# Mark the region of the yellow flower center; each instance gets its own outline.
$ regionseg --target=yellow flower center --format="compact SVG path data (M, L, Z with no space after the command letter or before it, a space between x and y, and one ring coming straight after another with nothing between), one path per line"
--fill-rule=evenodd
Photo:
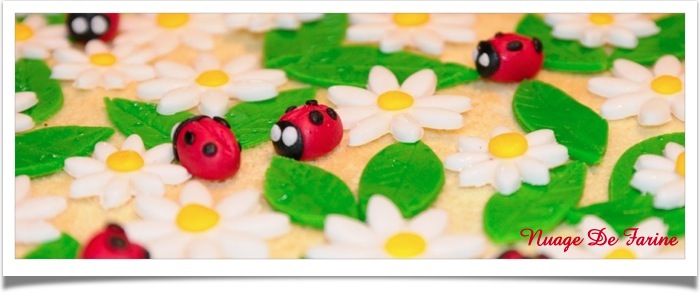
M18 23L16 23L15 28L15 40L18 41L22 41L30 39L34 34L32 28L24 24Z
M113 152L107 159L106 163L109 168L115 171L122 172L127 172L134 171L139 169L144 166L144 161L140 154L134 151L129 150Z
M678 157L676 162L675 169L677 173L683 177L685 176L685 152L682 152Z
M611 14L607 13L591 13L589 17L590 22L597 25L607 25L613 22L615 17Z
M411 258L416 257L420 255L425 251L427 246L425 240L419 235L411 233L400 233L395 235L388 239L385 245L385 249L392 257L397 258Z
M110 66L116 63L117 59L113 54L109 53L98 53L90 56L90 62L93 64L100 66Z
M176 218L176 224L183 230L191 232L201 232L213 228L218 222L220 217L218 213L211 209L197 204L189 204L181 209Z
M189 14L177 13L170 13L166 14L157 14L157 22L161 27L168 28L176 28L180 27L184 25L188 22L189 18Z
M606 259L633 259L637 258L637 257L634 252L624 248L620 248L613 251L604 257Z
M414 103L414 99L410 94L400 91L388 91L378 96L377 103L380 108L387 110L399 110L404 109L410 107Z
M397 25L405 27L416 26L422 25L429 21L430 15L426 13L398 13L393 15L393 20Z
M683 86L683 82L679 78L672 76L667 75L663 75L654 79L651 84L652 89L656 92L662 94L668 95L676 93L681 91Z
M528 147L528 143L526 137L518 133L510 132L512 133L507 133L501 134L492 138L489 142L488 147L490 153L495 156L501 158L509 158L516 157L522 155L527 151Z
M196 81L199 85L211 87L217 87L226 84L229 80L229 76L221 70L210 70L204 72L197 77Z

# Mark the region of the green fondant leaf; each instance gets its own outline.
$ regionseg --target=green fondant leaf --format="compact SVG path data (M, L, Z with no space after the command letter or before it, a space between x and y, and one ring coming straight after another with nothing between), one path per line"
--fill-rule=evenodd
M45 14L44 16L48 24L53 25L61 25L66 24L67 14L63 13L53 13L51 14Z
M509 196L496 194L489 199L484 210L484 230L494 243L512 243L525 239L520 234L521 230L527 228L535 230L541 229L545 233L549 232L564 220L568 212L577 205L582 196L585 184L586 167L583 163L576 161L554 169L550 172L551 180L547 186L534 186L525 184L515 193Z
M357 204L351 191L337 176L314 166L291 159L278 156L273 156L271 165L266 172L265 189L265 197L273 209L289 215L292 221L298 224L319 228L323 228L325 219L328 214L341 214L354 218L358 218Z
M657 20L656 23L661 30L659 34L645 38L640 39L637 47L631 50L625 49L615 49L612 53L611 60L622 58L631 60L640 64L650 66L654 64L658 58L664 55L671 54L683 60L685 56L685 14L674 14Z
M437 198L444 184L444 169L441 161L433 151L421 141L412 144L396 143L385 148L372 158L364 169L359 186L359 193L360 213L363 217L369 200L374 194L379 194L391 199L400 210L405 218L410 218L420 213L432 205Z
M80 245L78 241L71 236L65 233L62 233L59 239L42 244L25 256L26 259L74 259L78 257L78 254Z
M120 132L126 136L137 134L142 138L145 146L149 149L159 144L172 142L170 136L173 126L195 115L187 112L181 112L171 115L161 115L156 111L157 105L155 104L139 102L118 98L113 99L105 98L104 100L109 118L112 123Z
M584 162L588 164L596 164L600 162L607 148L608 134L608 123L596 113L584 105L578 102L559 89L549 84L534 80L528 80L521 83L514 96L513 103L513 111L517 122L526 132L530 132L541 129L550 129L554 131L557 142L567 147L570 157Z
M30 177L35 177L47 175L55 172L63 168L65 159L69 157L78 156L89 156L93 151L96 143L106 140L113 135L115 129L104 127L92 127L63 126L45 128L17 135L15 138L15 153L16 167L15 176L22 175L27 175Z
M302 105L308 100L314 99L316 91L315 88L303 88L280 92L278 96L269 100L257 102L246 102L240 103L231 108L225 116L243 149L248 149L267 141L270 139L270 131L275 122L281 117L289 106L297 106Z
M63 104L63 95L60 84L57 80L50 79L51 71L44 61L32 59L21 59L15 63L15 92L31 91L36 93L38 103L31 108L22 112L31 117L36 124L44 122L59 111Z
M443 63L438 60L407 52L401 52L389 54L384 54L374 47L360 46L349 46L347 47L338 47L327 50L306 55L297 62L286 66L285 70L290 77L302 82L324 87L339 85L346 85L364 88L367 84L370 70L375 65L385 66L395 74L400 82L416 72L426 68L434 70L438 78L438 89L450 87L477 80L479 76L476 70L455 63Z
M267 33L264 40L264 63L267 68L278 68L297 61L303 56L311 52L326 49L340 45L345 37L345 32L347 25L347 15L335 13L333 14L326 14L320 21L306 23L298 30L274 30Z

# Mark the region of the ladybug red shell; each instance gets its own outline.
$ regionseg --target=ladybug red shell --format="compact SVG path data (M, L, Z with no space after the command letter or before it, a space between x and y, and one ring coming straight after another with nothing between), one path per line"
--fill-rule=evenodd
M173 134L173 145L175 157L193 176L207 180L224 180L234 175L240 167L241 155L241 147L227 121L219 117L196 116L179 123Z
M67 25L70 38L78 42L86 42L95 39L99 39L106 42L113 40L117 33L119 22L119 14L115 13L71 13L67 15Z
M84 248L81 257L85 259L142 259L151 258L147 250L136 244L129 241L124 230L119 226L115 224L110 224L101 232L95 235L87 244Z
M474 59L478 73L483 77L500 82L516 82L534 77L542 67L544 59L543 47L541 41L536 38L530 38L520 35L511 33L505 34L501 33L497 33L494 37L486 41L480 41L474 52Z
M500 255L497 259L546 259L550 258L545 255L541 254L537 256L533 257L528 257L523 255L519 252L515 250L508 250Z
M310 100L304 105L298 108L293 106L288 108L286 112L271 129L271 137L275 150L279 155L299 160L309 160L320 157L329 153L340 143L343 135L343 128L341 120L335 111L331 108L327 106L318 104L316 100Z

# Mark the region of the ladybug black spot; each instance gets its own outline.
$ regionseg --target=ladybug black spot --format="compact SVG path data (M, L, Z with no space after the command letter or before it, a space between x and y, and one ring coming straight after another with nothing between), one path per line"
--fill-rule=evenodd
M184 141L186 145L191 145L194 143L195 139L194 133L190 131L187 131L184 136Z
M205 144L202 151L205 156L212 156L216 154L217 150L217 148L215 144L210 142L210 143Z
M323 116L321 112L317 110L316 110L309 112L309 118L311 122L315 125L321 125L323 122Z
M306 100L306 105L318 105L318 104L317 100L308 100L307 102Z
M493 36L498 37L504 36L503 35L503 33L502 32L498 32Z
M533 38L533 44L534 48L537 53L541 53L543 49L543 45L539 39L537 38Z
M230 128L230 124L223 118L219 117L214 117L213 119L217 122L228 128Z
M512 51L518 51L522 49L523 47L523 45L521 41L517 40L513 40L513 41L508 42L506 46L507 50Z
M331 108L327 108L326 113L327 111L327 113L333 120L337 120L337 113Z
M121 249L126 247L126 242L123 238L116 236L114 236L109 239L110 246L114 248Z
M144 250L144 257L142 258L146 259L150 259L151 258L150 253L146 250Z
M239 150L242 150L242 146L240 142L236 142L238 143Z
M291 112L292 110L296 109L296 106L292 106L288 107L285 111L285 113Z

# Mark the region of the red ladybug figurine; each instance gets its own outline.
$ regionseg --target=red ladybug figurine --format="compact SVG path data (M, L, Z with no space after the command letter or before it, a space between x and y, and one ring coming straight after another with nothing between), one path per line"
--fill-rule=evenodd
M193 176L208 180L224 180L234 175L240 167L241 155L241 147L227 121L219 117L195 116L184 121L177 126L173 134L173 145L175 157Z
M549 258L545 255L541 254L537 256L533 257L527 257L515 250L508 250L500 255L497 259L547 259Z
M106 229L94 236L88 243L83 250L81 257L85 259L144 259L151 258L147 250L136 244L130 242L127 237L124 230L119 226L115 224L111 224L106 227Z
M71 13L67 15L67 23L69 35L72 39L78 42L86 42L96 38L106 42L111 41L116 35L119 23L119 14L115 13Z
M542 67L544 59L543 47L541 41L536 38L530 38L516 34L511 33L505 34L501 33L497 33L493 38L486 41L481 41L475 50L473 58L475 62L478 73L483 77L500 82L516 82L534 77Z
M294 106L289 107L286 112L272 128L270 133L274 148L279 155L299 160L309 160L320 157L329 153L340 143L343 135L343 130L342 123L336 112L330 107L323 105L319 105L316 100L310 100L304 105L298 108Z

